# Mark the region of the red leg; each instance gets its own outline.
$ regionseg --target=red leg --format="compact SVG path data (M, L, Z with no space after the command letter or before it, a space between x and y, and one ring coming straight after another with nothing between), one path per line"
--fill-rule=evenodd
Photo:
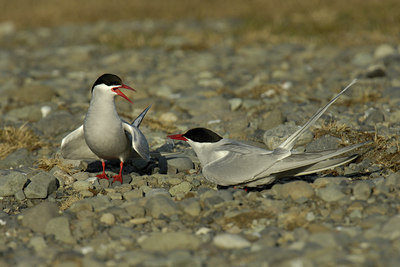
M96 175L97 178L102 179L107 179L107 180L109 179L106 174L105 171L105 164L104 160L101 160L102 162L103 171L102 174Z
M120 165L120 171L118 175L113 176L114 180L113 178L113 183L117 181L118 181L122 184L123 183L122 178L123 160L122 162L121 160Z

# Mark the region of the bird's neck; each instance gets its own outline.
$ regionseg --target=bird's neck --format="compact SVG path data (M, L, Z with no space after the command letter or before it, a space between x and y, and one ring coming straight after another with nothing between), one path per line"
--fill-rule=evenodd
M116 109L114 97L109 95L101 95L102 92L94 92L92 97L88 111L85 118L85 123L86 125L90 124L99 125L98 121L102 121L101 125L107 125L110 127L115 124L121 124L121 121L119 117Z

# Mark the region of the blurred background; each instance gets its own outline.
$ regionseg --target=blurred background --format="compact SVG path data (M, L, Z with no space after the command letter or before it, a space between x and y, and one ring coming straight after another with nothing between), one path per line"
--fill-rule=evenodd
M332 1L310 0L303 1L295 0L282 1L278 0L250 0L246 1L238 0L205 0L201 1L193 0L154 0L150 1L136 0L91 0L83 1L73 0L69 1L55 0L20 0L12 1L0 0L0 7L2 11L0 15L3 31L13 27L17 29L23 29L35 27L52 27L57 25L90 23L100 21L141 20L161 20L172 21L185 19L192 20L231 18L240 19L241 25L236 31L241 37L240 43L259 42L277 42L288 41L333 43L343 45L365 44L365 42L376 43L398 41L400 36L400 3L396 0L342 0ZM205 42L212 42L212 38L208 38Z

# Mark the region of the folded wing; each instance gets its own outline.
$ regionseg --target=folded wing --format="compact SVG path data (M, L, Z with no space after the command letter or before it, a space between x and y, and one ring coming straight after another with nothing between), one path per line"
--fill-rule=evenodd
M62 140L61 145L61 154L64 158L68 159L87 160L97 160L98 158L90 149L87 145L85 140L84 135L83 125L78 128L69 134Z

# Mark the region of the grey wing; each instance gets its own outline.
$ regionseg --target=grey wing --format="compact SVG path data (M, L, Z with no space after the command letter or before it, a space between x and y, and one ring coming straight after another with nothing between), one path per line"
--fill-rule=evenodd
M98 158L90 149L87 145L85 140L84 135L83 125L78 128L69 134L65 137L63 139L61 143L61 154L64 158L69 159L89 160L98 159Z
M143 111L142 112L132 123L133 126L135 127L139 127L142 121L150 108L151 108L152 104L151 104Z
M131 137L132 146L139 156L146 160L150 160L149 146L146 138L143 134L138 128L127 123L123 122L123 127L124 129Z
M311 153L292 153L292 155L279 161L266 172L268 173L260 173L257 177L261 177L266 175L275 174L288 171L299 168L312 165L319 163L336 156L346 153L366 144L364 143L349 146L334 150L328 150L319 152Z
M315 153L295 153L283 158L278 154L271 152L268 154L247 153L247 154L231 152L226 156L203 167L203 174L207 179L220 185L235 185L242 184L252 186L263 184L271 183L278 177L303 175L335 167L353 160L355 156L334 160L326 160L357 148L365 144L359 144L335 150L331 150ZM261 183L257 183L258 180L265 180Z
M275 155L272 153L267 154L247 153L247 154L232 152L230 151L226 156L220 159L203 166L202 171L204 176L209 180L217 184L225 186L245 183L249 181L254 180L256 175L268 169L275 164L279 160L279 156Z
M330 159L324 160L320 162L310 165L303 166L298 168L288 170L269 175L240 185L238 186L254 187L262 185L266 185L271 183L277 179L287 177L292 177L311 174L336 167L347 163L352 161L358 157L358 155L350 155L352 156Z

